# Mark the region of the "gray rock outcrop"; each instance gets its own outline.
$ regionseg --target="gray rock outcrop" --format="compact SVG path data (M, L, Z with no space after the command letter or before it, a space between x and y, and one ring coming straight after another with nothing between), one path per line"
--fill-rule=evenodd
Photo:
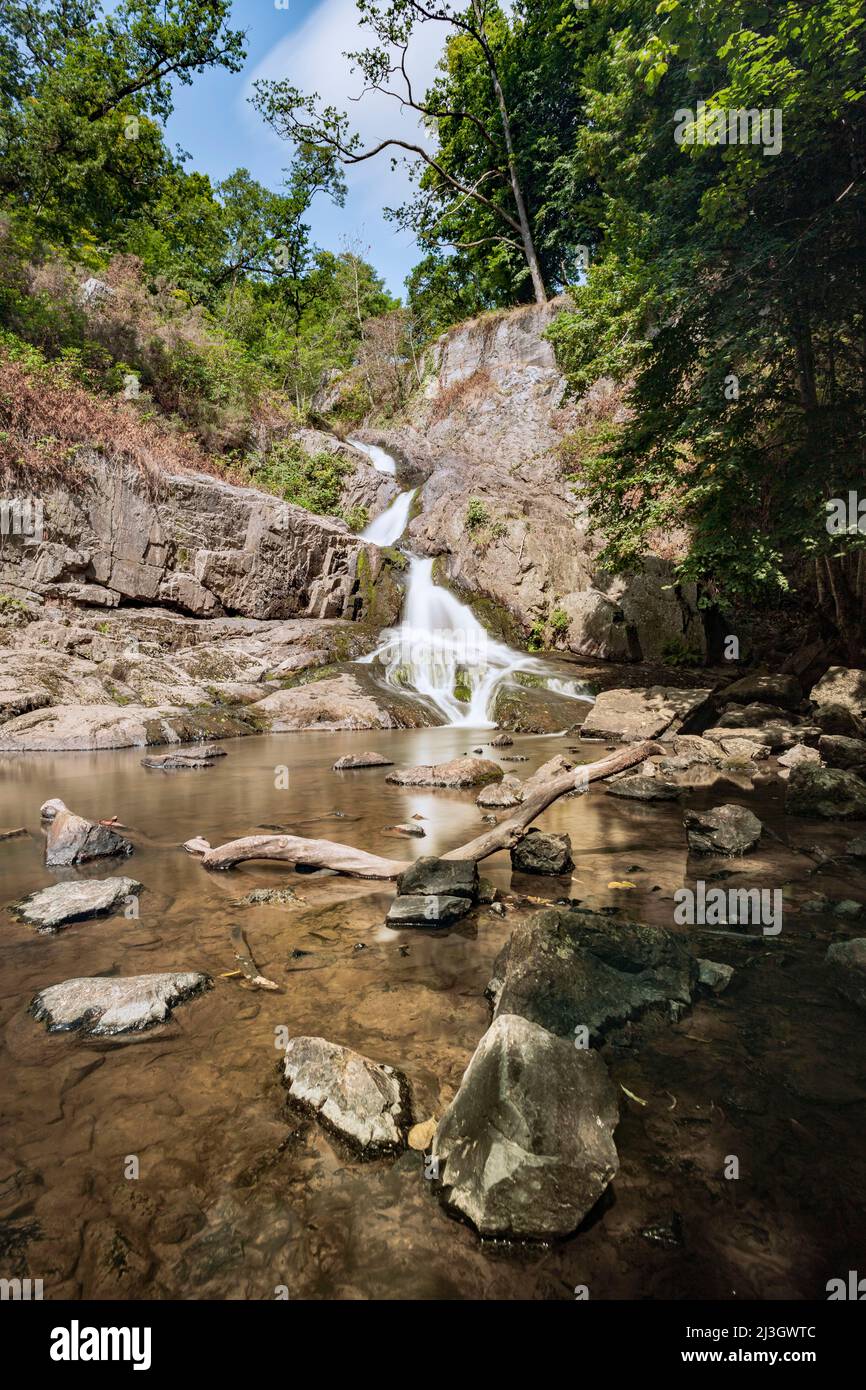
M866 818L866 782L853 772L835 768L827 768L810 764L801 764L792 770L786 788L785 809L787 814L832 819Z
M106 825L88 820L70 811L60 799L53 799L43 804L40 812L46 832L46 865L55 867L68 866L102 857L129 856L134 848L131 842Z
M570 874L574 868L571 840L568 835L542 831L532 826L526 834L511 850L511 863L513 872L556 876Z
M704 811L687 811L684 816L689 849L694 853L733 856L743 855L757 844L761 836L763 827L759 819L747 808L734 804L726 804Z

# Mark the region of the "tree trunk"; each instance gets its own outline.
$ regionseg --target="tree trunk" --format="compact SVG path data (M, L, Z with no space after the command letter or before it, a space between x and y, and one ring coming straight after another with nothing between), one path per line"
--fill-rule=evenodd
M527 263L531 276L536 302L544 305L547 301L547 294L534 245L534 241L518 174L511 129L510 117L494 59L485 34L483 16L480 11L478 0L472 0L473 9L478 27L479 38L489 67L500 114L506 146L509 174Z
M228 869L239 863L259 859L275 860L329 870L357 878L389 881L395 879L410 866L407 861L386 859L354 848L325 840L314 840L288 835L259 835L238 839L213 849L202 837L190 840L184 846L188 853L200 857L205 868ZM569 792L583 790L592 782L605 779L636 765L661 750L657 744L648 741L623 748L593 764L581 765L550 780L522 805L515 815L484 834L442 856L446 859L479 861L503 849L510 849L523 838L532 822L553 802Z

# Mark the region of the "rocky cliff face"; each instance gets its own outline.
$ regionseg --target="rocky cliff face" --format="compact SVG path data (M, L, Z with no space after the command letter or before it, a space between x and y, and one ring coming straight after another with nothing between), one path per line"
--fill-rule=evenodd
M672 649L685 647L703 655L706 643L692 588L671 588L670 562L661 555L647 555L641 571L624 579L604 573L597 564L599 549L576 490L568 481L558 446L567 433L599 413L613 418L623 408L611 382L599 382L582 402L565 402L565 383L543 331L565 305L559 300L473 320L444 334L431 351L426 382L411 406L408 423L381 436L381 441L427 476L410 534L414 547L442 558L437 573L468 597L482 600L481 613L513 635L535 632L542 642L581 655L616 660L660 660Z
M361 542L342 522L316 515L254 489L235 486L210 476L193 473L147 477L136 469L113 466L97 454L88 461L88 485L80 494L58 489L45 496L43 537L5 537L0 552L0 584L39 598L77 600L112 607L123 601L164 604L184 613L206 618L230 614L259 619L342 618L392 621L400 607L397 593L374 616L376 593L386 562L380 551Z

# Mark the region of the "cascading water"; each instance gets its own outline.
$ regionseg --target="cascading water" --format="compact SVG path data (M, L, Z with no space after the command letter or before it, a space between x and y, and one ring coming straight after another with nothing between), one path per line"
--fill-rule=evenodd
M551 690L584 700L593 699L580 682L571 682L552 676L544 662L517 651L491 637L475 617L471 609L433 580L433 559L408 555L409 563L403 619L399 628L385 631L380 647L360 661L381 667L385 682L404 691L411 690L438 710L449 725L476 728L496 727L490 713L499 683L519 672L539 677ZM366 527L361 537L381 546L396 544L405 531L416 489L401 492L383 513ZM366 453L378 470L394 476L397 464L382 448L350 439L350 444Z

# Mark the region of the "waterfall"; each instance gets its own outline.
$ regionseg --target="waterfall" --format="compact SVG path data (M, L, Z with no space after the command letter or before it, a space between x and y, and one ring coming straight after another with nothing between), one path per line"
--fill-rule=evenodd
M405 691L413 691L434 707L449 725L478 729L496 727L490 713L499 683L519 671L536 676L557 693L590 701L592 697L581 683L553 677L546 664L493 638L478 621L470 608L433 580L433 558L408 555L408 568L403 618L399 628L384 631L379 648L359 660L364 664L379 664L386 683ZM383 513L368 525L361 538L382 546L396 544L405 531L416 489L401 492ZM395 461L383 449L354 440L348 442L368 455L379 472L396 474Z

